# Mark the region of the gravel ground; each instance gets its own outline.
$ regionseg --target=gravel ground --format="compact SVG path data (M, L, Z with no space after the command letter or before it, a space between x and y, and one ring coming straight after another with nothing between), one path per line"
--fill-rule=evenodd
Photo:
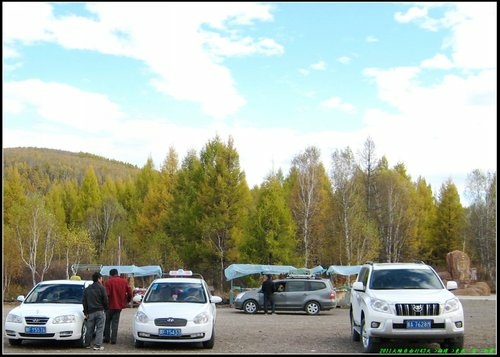
M214 348L210 350L202 349L201 344L147 344L141 349L135 349L132 335L131 324L136 308L124 309L120 321L120 331L117 345L105 344L105 351L91 353L112 354L164 354L168 353L179 354L345 354L362 353L361 342L351 342L348 309L339 308L313 316L298 312L279 312L273 315L249 315L228 306L217 306L216 340ZM464 306L466 331L464 352L470 354L497 353L497 317L496 297L488 299L484 297L460 297ZM3 347L3 354L84 354L90 351L65 344L24 341L21 346L10 346L4 336ZM418 348L429 353L436 353L439 344L407 344L406 347ZM3 319L13 306L5 304L3 314ZM393 350L402 346L395 343L384 346Z

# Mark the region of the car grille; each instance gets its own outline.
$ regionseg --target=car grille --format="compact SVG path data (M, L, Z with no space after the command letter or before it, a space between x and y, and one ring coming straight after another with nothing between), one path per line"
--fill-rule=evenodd
M172 318L157 318L159 319L155 319L154 322L156 326L186 326L187 322L187 320L186 319Z
M25 317L25 320L28 325L45 325L49 319L48 317Z
M439 304L435 303L431 303L427 304L395 304L396 310L396 315L401 316L435 316L439 315Z

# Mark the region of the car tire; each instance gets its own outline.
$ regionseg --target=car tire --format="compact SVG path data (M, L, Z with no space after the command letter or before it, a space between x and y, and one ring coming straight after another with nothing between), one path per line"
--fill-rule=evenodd
M350 315L351 331L351 337L352 341L359 342L361 338L360 333L356 330L353 317L351 311Z
M316 315L320 313L321 308L319 303L315 301L309 301L305 306L305 310L308 315Z
M379 352L380 348L379 344L375 342L374 338L367 335L367 333L365 327L365 321L364 316L361 321L361 338L364 352L367 353Z
M445 340L444 342L439 345L443 349L448 349L449 354L450 353L460 353L464 346L464 338L462 335L461 337L449 339Z
M254 300L247 300L243 305L243 311L244 309L245 313L252 314L256 314L258 310L258 305L256 301Z
M212 334L210 340L202 342L203 348L208 349L212 349L214 347L215 339L215 329L213 326L212 330Z
M76 344L78 347L82 347L86 346L86 335L87 329L86 320L83 321L81 332L81 336L77 341L76 339Z
M20 339L9 339L9 344L12 346L18 346L22 344L22 340Z
M144 341L139 340L135 339L134 342L135 347L139 348L144 347Z

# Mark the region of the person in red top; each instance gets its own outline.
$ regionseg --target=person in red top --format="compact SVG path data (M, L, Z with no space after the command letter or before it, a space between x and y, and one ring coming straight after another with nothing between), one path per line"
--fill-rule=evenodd
M105 286L109 302L109 306L106 312L106 319L104 331L104 342L107 343L116 344L117 338L120 314L122 309L127 307L132 298L132 291L126 279L123 278L118 275L118 270L114 268L110 270L110 278L106 281Z

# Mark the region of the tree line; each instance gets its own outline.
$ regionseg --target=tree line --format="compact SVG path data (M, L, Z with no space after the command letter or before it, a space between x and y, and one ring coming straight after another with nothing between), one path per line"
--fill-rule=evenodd
M287 175L280 170L271 171L261 184L250 188L240 167L238 153L231 137L225 142L218 135L208 142L198 154L192 149L181 162L172 146L158 171L150 157L142 168L134 171L127 167L127 175L97 175L93 165L86 166L84 175L67 174L59 167L59 175L51 175L51 167L58 164L31 165L13 160L4 166L3 235L3 296L25 290L39 281L54 278L69 278L70 266L77 263L161 265L165 271L182 268L199 272L219 291L227 290L223 269L234 263L291 265L301 267L361 264L368 260L387 262L422 260L441 270L445 267L446 253L458 249L468 253L480 279L494 285L496 280L496 174L473 169L467 179L467 194L471 199L469 207L463 207L455 184L450 179L443 183L436 198L423 176L413 181L402 162L390 168L385 155L377 159L374 141L368 138L356 156L350 147L334 150L328 167L321 162L319 149L311 145L294 156Z

